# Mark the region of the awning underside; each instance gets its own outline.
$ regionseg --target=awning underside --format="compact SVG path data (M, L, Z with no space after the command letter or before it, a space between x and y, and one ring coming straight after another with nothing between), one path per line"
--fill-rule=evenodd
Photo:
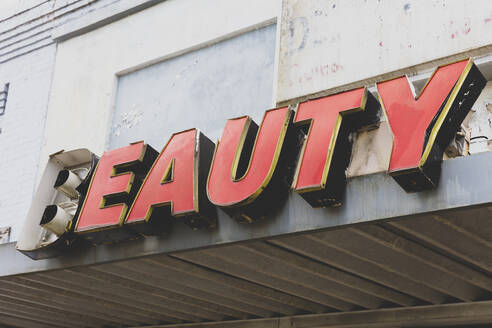
M104 264L0 278L0 325L19 327L140 327L176 325L235 327L275 327L283 325L301 327L396 327L412 327L484 323L492 321L492 226L489 222L492 212L487 206L442 212L383 222L355 225L340 229L309 233L170 254L152 256Z

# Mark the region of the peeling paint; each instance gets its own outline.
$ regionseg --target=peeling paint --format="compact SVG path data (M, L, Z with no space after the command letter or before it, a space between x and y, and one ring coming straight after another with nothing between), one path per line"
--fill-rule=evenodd
M381 122L379 128L367 131L359 132L355 140L350 163L347 169L347 176L351 177L376 173L385 171L388 169L391 153L393 136L390 128L388 122Z
M11 227L4 227L0 228L0 244L8 243L10 240Z
M188 65L184 68L177 74L176 73L175 78L171 85L171 87L174 87L176 85L177 81L177 80L181 79L182 76L193 67L197 65L199 61L198 59L195 59L192 63Z
M133 109L127 112L125 112L120 115L121 117L120 121L114 125L113 130L114 128L114 134L115 136L119 136L121 132L122 129L130 129L139 124L142 120L143 115L143 111L136 109L135 110L136 105L132 105Z
M470 135L471 139L481 141L478 139L484 139L484 143L488 140L492 140L492 83L488 82L482 93L475 103L473 107L467 124L470 130L471 130Z

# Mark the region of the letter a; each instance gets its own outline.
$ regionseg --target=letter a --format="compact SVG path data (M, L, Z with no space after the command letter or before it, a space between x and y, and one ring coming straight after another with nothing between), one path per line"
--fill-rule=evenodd
M172 218L179 218L194 229L205 227L216 227L216 209L211 205L206 197L205 190L206 178L212 157L214 144L196 129L192 129L173 134L150 170L138 193L125 221L128 227L146 235L159 234L166 231Z

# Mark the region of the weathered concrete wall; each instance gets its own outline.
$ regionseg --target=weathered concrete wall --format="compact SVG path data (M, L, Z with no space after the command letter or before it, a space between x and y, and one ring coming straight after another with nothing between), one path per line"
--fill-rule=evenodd
M279 2L275 0L234 1L226 0L201 1L185 0L169 0L105 26L82 35L59 43L50 99L45 140L41 156L41 165L46 162L49 154L62 149L88 148L100 155L106 148L111 124L118 76L209 45L217 42L272 23L280 11Z
M492 8L489 0L464 1L440 0L348 0L344 1L332 0L284 0L282 19L278 95L276 99L280 102L351 84L363 85L366 79L379 80L406 72L414 72L423 68L449 62L453 56L465 52L462 56L490 51L492 40Z

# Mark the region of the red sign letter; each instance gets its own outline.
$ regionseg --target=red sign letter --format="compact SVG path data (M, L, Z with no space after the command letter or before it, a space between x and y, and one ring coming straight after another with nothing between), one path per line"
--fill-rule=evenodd
M258 132L258 127L248 116L228 120L224 129L221 140L216 146L214 158L210 172L207 187L208 197L213 204L221 207L233 216L242 222L251 222L260 218L264 215L263 200L268 199L269 193L265 189L274 185L272 180L276 180L274 176L286 137L292 114L288 107L266 111ZM256 199L263 194L262 201ZM247 206L254 201L254 206Z
M437 68L419 95L415 96L412 91L406 76L377 84L379 95L394 135L392 154L389 167L389 172L400 185L408 192L418 191L435 187L439 179L443 152L456 133L461 123L469 111L485 85L486 81L470 59Z
M300 104L294 120L297 126L304 126L306 137L297 166L297 168L292 187L297 192L313 207L334 206L340 205L343 198L346 181L345 170L349 162L352 145L348 134L364 126L375 124L379 121L379 106L376 99L364 88L353 90L309 101Z
M171 217L183 217L186 223L193 228L216 226L216 210L208 201L205 194L206 175L210 166L214 144L207 138L195 129L182 132L173 134L150 170L128 214L126 223L140 232L147 234L156 234L166 228Z
M127 212L128 205L132 200L131 194L140 185L135 176L136 172L148 169L156 156L156 152L149 146L140 142L131 145L110 151L104 153L98 163L94 173L80 214L74 230L77 233L83 233L85 237L97 243L129 238L129 234L125 230L117 229L122 224ZM111 229L109 233L105 231Z

